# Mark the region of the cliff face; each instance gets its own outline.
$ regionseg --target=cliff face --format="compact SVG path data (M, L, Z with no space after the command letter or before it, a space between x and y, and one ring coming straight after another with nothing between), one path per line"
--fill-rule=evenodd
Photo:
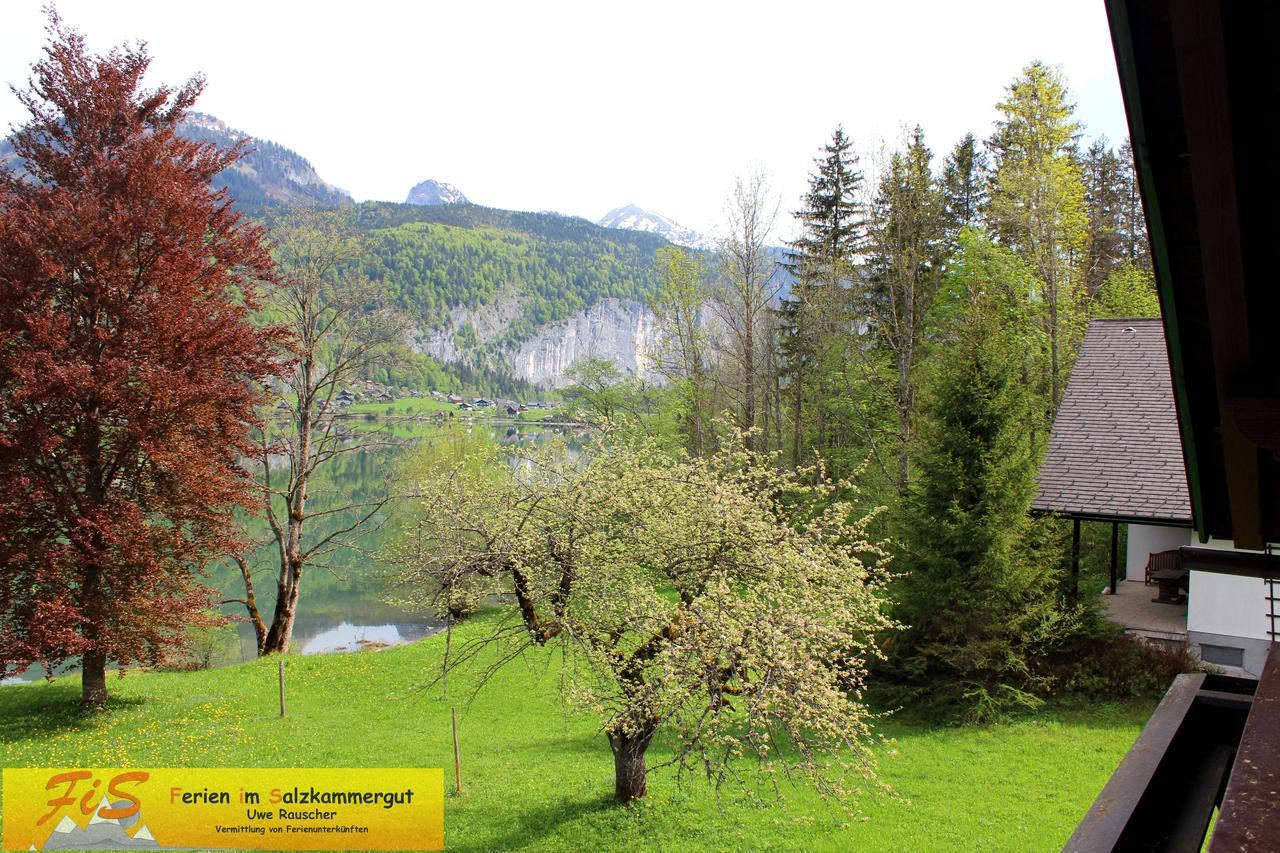
M509 356L515 374L531 382L549 387L557 387L568 384L567 373L574 364L586 358L596 358L611 361L627 374L653 380L650 371L651 357L660 341L654 315L644 304L630 299L607 298L596 303L577 315L542 327L532 338L523 342Z
M550 388L561 387L570 383L567 373L574 364L586 358L597 358L611 361L624 373L655 381L651 371L652 355L660 343L655 317L643 303L633 299L605 298L572 317L545 325L524 341L493 354L511 369L512 373L523 380ZM454 308L447 327L418 332L413 339L413 346L439 360L477 364L488 359L489 344L501 338L507 326L521 311L515 300L505 300L480 309Z

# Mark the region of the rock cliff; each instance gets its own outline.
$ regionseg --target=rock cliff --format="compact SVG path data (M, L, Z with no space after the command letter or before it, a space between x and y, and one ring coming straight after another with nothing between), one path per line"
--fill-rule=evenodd
M413 347L443 361L477 364L495 357L505 364L515 376L529 382L551 388L569 385L568 371L576 363L589 357L612 361L624 373L655 381L651 368L653 354L661 341L653 313L642 303L634 299L605 298L571 317L545 325L525 340L494 352L492 345L501 338L506 327L521 311L516 300L504 300L479 309L454 308L445 327L418 332L412 340Z

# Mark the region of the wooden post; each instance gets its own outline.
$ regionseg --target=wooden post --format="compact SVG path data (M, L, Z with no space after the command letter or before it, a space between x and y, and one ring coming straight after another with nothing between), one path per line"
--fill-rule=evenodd
M1117 593L1118 570L1118 522L1113 521L1111 534L1110 573L1110 591L1113 595Z
M462 791L461 775L460 768L460 755L456 714L456 707L451 707L453 742L455 765L455 786L456 792L459 796Z
M285 676L285 662L283 656L278 659L279 681L280 715L283 719L286 715Z
M1071 576L1069 593L1072 599L1078 599L1079 593L1080 543L1081 523L1079 518L1073 519L1071 566Z

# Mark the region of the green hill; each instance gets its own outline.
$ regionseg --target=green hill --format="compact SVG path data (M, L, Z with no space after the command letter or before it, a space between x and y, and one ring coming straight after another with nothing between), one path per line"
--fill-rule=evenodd
M573 315L606 296L645 300L657 290L656 251L669 243L651 234L606 229L582 219L549 214L506 211L469 204L455 204L426 207L391 203L358 204L354 214L358 227L369 236L369 252L363 265L365 274L386 284L401 306L427 326L443 324L454 306L479 309L504 300L519 303L517 315L489 345L499 347L523 340L544 324Z

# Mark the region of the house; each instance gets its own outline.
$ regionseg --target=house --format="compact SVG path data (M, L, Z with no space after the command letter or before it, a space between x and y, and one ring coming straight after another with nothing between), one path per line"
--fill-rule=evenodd
M484 398L475 398L472 402L473 407L478 409L483 408L490 408L494 406L493 402Z
M1193 518L1163 326L1160 319L1091 320L1055 419L1046 455L1040 470L1033 511L1073 519L1073 542L1078 543L1081 521L1111 522L1113 561L1108 614L1132 633L1147 639L1186 644L1203 661L1256 677L1262 672L1271 639L1267 632L1269 585L1250 579L1199 571L1189 572L1186 604L1152 602L1157 589L1146 584L1145 571L1152 554L1170 552L1194 544ZM1125 554L1118 554L1119 526L1127 528ZM1230 548L1230 543L1210 539L1211 547Z
M1236 585L1237 596L1221 602L1232 626L1250 618L1264 618L1269 639L1277 639L1274 599L1259 613L1257 591L1280 573L1275 551L1280 541L1280 339L1274 330L1280 294L1273 277L1276 223L1273 176L1280 173L1280 154L1274 146L1274 44L1280 29L1280 9L1275 4L1185 0L1171 3L1105 0L1151 246L1195 540L1178 548L1181 566L1191 571L1189 621L1193 625L1204 575L1221 576ZM1280 766L1280 646L1273 642L1257 682L1203 672L1178 674L1140 735L1063 849L1068 850L1205 850L1211 853L1274 851L1280 838L1280 814L1274 796Z
M463 402L463 398L461 396L454 394L449 394L447 397L447 402L454 404L459 404Z

